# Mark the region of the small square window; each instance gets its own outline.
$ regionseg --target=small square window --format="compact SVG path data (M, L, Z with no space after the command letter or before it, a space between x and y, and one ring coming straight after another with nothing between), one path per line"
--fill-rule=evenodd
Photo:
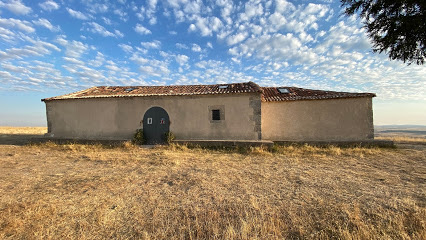
M219 109L215 109L213 110L212 111L212 120L221 120L220 115L220 111Z
M208 106L208 111L206 111L206 116L212 124L223 124L226 118L225 115L225 106L223 105L211 105L213 106Z

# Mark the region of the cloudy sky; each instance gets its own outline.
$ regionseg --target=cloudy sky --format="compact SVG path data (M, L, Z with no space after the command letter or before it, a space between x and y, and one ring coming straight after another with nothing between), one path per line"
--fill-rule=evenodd
M364 92L373 92L378 95L374 100L375 124L426 124L426 66L408 65L389 60L385 54L372 54L371 45L358 18L344 16L338 0L292 0L218 1L164 0L137 1L133 0L0 0L0 125L46 125L44 104L39 99L68 93L97 85L160 85L183 84L209 84L253 81L262 86L292 86L328 90Z

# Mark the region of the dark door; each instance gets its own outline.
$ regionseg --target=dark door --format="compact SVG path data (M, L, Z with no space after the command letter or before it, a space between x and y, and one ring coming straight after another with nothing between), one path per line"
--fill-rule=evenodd
M144 115L143 120L143 129L144 137L146 140L146 144L160 144L165 143L165 134L169 131L169 127L170 123L168 114L163 108L159 107L153 107L148 109Z

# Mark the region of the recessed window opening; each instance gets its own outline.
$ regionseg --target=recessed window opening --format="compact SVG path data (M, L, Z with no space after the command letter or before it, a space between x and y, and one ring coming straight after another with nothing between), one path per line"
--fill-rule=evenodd
M213 110L212 111L212 120L221 120L220 117L220 111L219 109L215 109Z
M130 92L136 89L137 88L132 88L134 87L125 89L126 92Z
M221 89L225 89L228 88L228 85L222 85L217 88Z
M278 91L281 93L290 93L289 89L285 88L278 88Z

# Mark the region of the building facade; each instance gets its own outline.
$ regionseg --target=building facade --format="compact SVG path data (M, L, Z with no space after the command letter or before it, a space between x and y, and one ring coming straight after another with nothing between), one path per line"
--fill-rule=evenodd
M136 130L142 128L149 143L161 143L165 133L171 131L178 140L261 140L284 141L358 141L372 139L374 131L373 126L372 99L375 95L371 93L352 93L314 90L290 87L261 87L252 82L242 83L207 85L162 86L102 87L95 87L69 94L45 99L48 128L48 135L55 138L99 140L131 140Z

